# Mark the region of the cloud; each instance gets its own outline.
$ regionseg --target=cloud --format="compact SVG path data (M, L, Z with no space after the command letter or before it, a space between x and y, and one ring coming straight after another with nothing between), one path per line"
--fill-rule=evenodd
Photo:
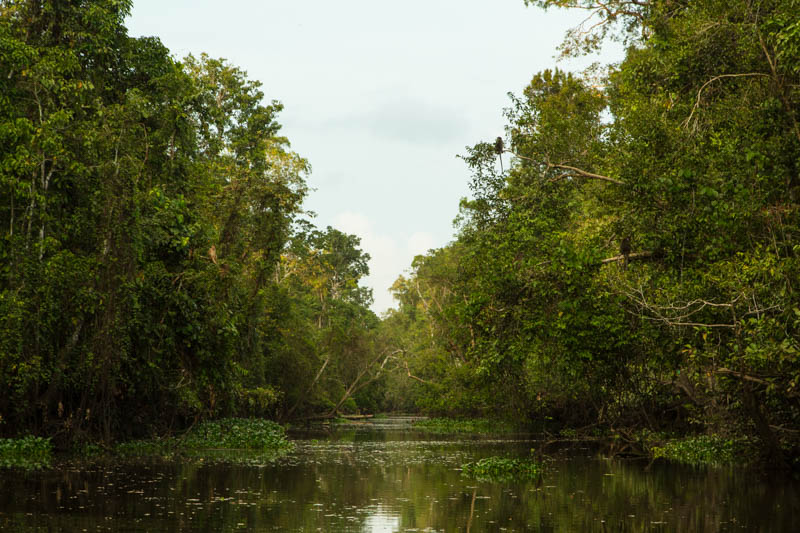
M399 141L416 144L444 143L462 138L465 131L469 131L470 123L458 110L430 104L421 100L401 97L382 101L375 104L369 110L352 113L330 119L324 122L324 127L332 129L346 129L363 133L369 137L377 137L392 141Z
M415 256L423 254L435 247L434 239L431 233L425 232L416 232L410 236L407 243L407 250Z
M397 239L375 230L374 226L368 217L360 213L348 211L341 213L334 218L334 226L345 233L354 234L361 238L361 249L371 255L370 264L370 275L362 281L364 285L373 289L374 297L373 310L379 314L394 306L394 301L390 292L389 288L403 271L409 267L414 256L427 252L427 250L435 247L435 241L432 235L426 232L416 232L406 238Z

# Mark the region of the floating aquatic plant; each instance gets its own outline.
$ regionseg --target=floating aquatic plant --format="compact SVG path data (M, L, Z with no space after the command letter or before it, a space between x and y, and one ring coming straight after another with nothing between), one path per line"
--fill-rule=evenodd
M117 445L115 450L119 455L131 457L162 456L167 457L182 455L203 458L217 459L229 462L240 456L248 462L262 462L265 458L278 456L293 449L294 443L287 438L283 427L272 421L261 419L229 418L203 422L192 428L181 437L132 441ZM256 457L252 454L218 453L232 450L244 450L261 454Z
M538 479L542 474L542 468L541 464L529 459L515 459L514 458L496 457L487 457L475 462L467 463L462 465L462 475L473 479L485 481L522 481L534 479Z
M747 442L740 439L734 439L704 435L669 441L662 446L654 446L651 451L654 458L663 458L673 461L696 465L714 465L729 464L739 461L748 456L747 451Z
M49 466L52 460L52 444L49 438L36 437L31 435L14 439L0 439L0 467L14 467L26 469L41 469Z

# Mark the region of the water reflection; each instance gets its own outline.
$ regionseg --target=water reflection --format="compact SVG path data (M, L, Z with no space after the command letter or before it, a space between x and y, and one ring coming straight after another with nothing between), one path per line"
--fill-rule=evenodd
M370 514L366 520L362 531L365 533L391 533L400 530L400 519L398 515L389 512L381 506L378 506L375 510L374 514Z
M590 450L573 450L555 457L540 483L505 484L475 483L460 477L460 464L494 454L527 455L534 443L523 438L499 439L436 437L407 431L361 429L301 436L296 452L274 463L231 464L213 461L173 462L83 466L30 474L6 471L0 475L0 531L343 531L347 532L420 531L538 531L543 532L600 531L658 532L663 531L795 531L800 519L800 494L795 483L766 479L735 469L696 470L654 463L648 471L644 463L597 459Z

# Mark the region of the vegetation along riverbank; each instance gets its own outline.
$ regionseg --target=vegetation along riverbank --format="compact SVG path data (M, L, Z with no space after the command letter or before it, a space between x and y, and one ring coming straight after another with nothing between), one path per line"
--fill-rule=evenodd
M1 459L28 452L45 458L49 451L185 433L184 446L205 438L227 447L245 425L257 433L256 445L285 446L276 427L259 429L259 418L284 422L384 410L509 421L544 432L611 435L631 446L642 433L670 436L643 447L653 456L699 463L712 456L788 469L800 468L800 4L793 0L525 0L535 8L581 7L594 14L594 22L569 32L560 50L567 57L591 53L611 38L627 43L624 60L575 73L555 68L531 74L531 82L510 96L503 137L490 132L462 155L472 195L462 200L452 243L419 256L393 286L398 306L379 318L370 309L372 293L361 285L369 265L358 236L312 225L303 206L310 166L281 133L281 104L236 66L204 54L176 60L157 37L130 38L124 24L131 0L0 0L0 391L0 438Z

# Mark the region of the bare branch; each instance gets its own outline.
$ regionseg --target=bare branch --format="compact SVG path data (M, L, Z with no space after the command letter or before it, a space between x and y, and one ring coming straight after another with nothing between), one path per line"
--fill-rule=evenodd
M548 167L555 168L572 171L580 176L588 178L601 180L606 181L620 185L625 185L625 183L617 179L606 176L593 173L574 167L566 165L548 163Z
M597 174L583 170L579 168L567 165L550 163L545 163L548 168L555 168L569 171L582 177L606 181L620 185L627 185L623 181L603 175ZM534 159L520 155L510 150L503 150L518 158L536 163L542 163ZM569 173L564 173L549 181L557 181L569 176Z
M643 311L652 316L641 316L645 319L663 323L669 327L691 327L724 328L733 329L738 326L735 319L730 323L709 323L699 322L689 319L708 305L715 307L731 307L739 297L728 304L718 304L701 300L695 300L685 305L672 305L660 306L647 302L643 289L640 288L622 292L626 297L633 302ZM676 313L673 311L681 311Z
M408 377L415 380L420 382L426 384L434 385L435 383L425 380L416 376L411 373L407 360L395 356L398 354L405 354L405 350L401 348L393 351L388 354L384 363L389 359L396 359L400 360L402 364L406 371Z
M627 258L628 260L633 259L652 257L654 252L648 251L642 252L632 253L625 255L620 255L612 257L607 258L602 260L600 264L605 264L622 261Z
M329 362L330 362L331 357L329 353L328 355L309 386L306 391L304 395L300 397L297 401L289 410L286 414L286 418L290 417L296 409L302 402L311 392L323 373Z
M628 254L628 259L641 259L649 257L653 257L654 253L650 251L643 251L645 252L640 252ZM619 255L617 256L611 257L601 260L599 264L609 264L609 263L621 261L625 259L625 255ZM534 265L534 267L540 267L548 265L554 262L552 260L545 260Z
M413 379L425 384L434 384L431 382L418 377L411 374L410 369L408 363L404 359L403 364L407 372L407 376L412 379Z
M730 308L743 296L739 294L735 299L728 303L718 303L700 299L693 300L683 305L679 305L661 306L662 309L679 310L687 310L696 305L700 305L699 309L692 311L695 312L706 306L715 307L725 307Z
M774 430L777 431L781 431L793 433L800 433L800 430L790 429L782 426L770 425L769 427Z
M551 182L555 182L560 181L563 179L570 177L571 175L568 171L548 180Z
M748 381L764 385L769 385L769 382L761 378L754 376L749 375L722 367L715 369L715 374L728 375L733 376L745 381Z
M726 78L751 77L755 76L758 77L769 77L769 74L754 72L750 72L752 73L725 74L713 77L702 85L697 94L696 101L688 118L684 121L683 126L688 127L698 107L699 107L702 94L706 87L715 81Z

